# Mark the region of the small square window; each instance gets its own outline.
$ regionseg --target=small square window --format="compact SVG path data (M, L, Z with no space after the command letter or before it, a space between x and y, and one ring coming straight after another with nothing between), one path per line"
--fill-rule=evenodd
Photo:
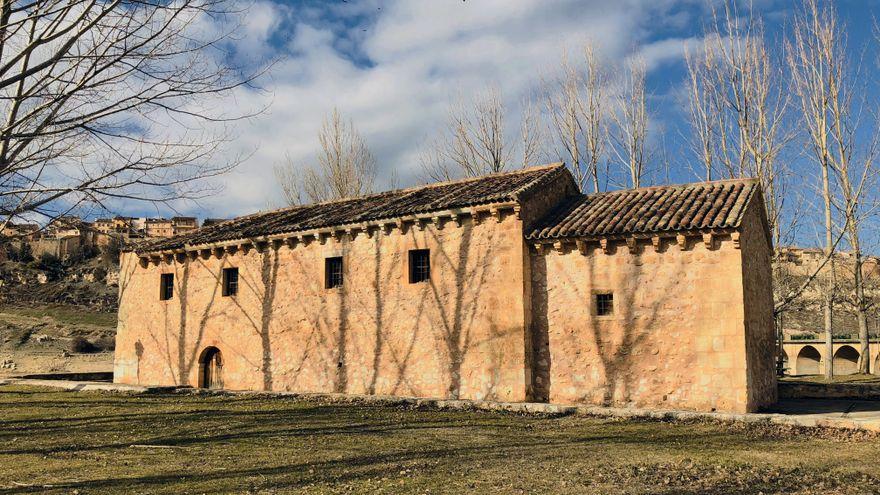
M426 249L419 250L409 250L409 279L410 283L417 283L431 280L430 279L430 251Z
M222 296L232 296L236 295L238 290L239 273L237 267L223 269L222 274L222 285L223 287Z
M160 283L160 300L168 300L172 299L173 295L173 287L174 275L171 273L161 274Z
M614 311L613 300L613 293L601 293L595 295L596 316L608 316L613 315Z
M329 289L343 286L343 262L342 257L325 258L325 287Z

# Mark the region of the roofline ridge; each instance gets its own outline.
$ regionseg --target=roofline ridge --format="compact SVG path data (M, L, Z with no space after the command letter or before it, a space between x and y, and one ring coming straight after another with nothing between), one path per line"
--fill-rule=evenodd
M742 183L746 184L753 183L757 184L760 181L754 177L745 177L743 178L736 178L722 179L707 181L699 181L683 183L669 184L662 184L633 188L617 189L599 192L583 193L579 193L585 196L593 196L609 194L616 194L628 192L635 192L648 190L671 189L677 189L703 185L709 185L731 183Z
M477 181L492 177L516 175L531 172L559 167L564 167L564 162L555 162L551 163L492 173L473 177L469 177L438 182L433 182L404 188L394 189L373 193L362 196L352 196L317 202L313 202L279 208L260 211L234 218L229 220L234 220L253 217L270 213L275 213L294 210L307 207L341 203L348 201L375 198L392 194L408 193L432 188Z

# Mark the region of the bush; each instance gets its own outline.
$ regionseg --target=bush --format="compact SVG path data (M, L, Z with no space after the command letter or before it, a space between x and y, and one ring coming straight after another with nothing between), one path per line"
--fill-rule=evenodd
M50 280L58 280L62 275L64 271L64 265L61 259L50 253L43 253L35 265L36 268L45 272Z
M97 352L99 349L91 342L83 337L77 336L72 339L69 346L69 350L74 353L90 353Z
M111 351L115 350L115 337L111 336L103 336L98 339L94 344L97 349L101 351Z
M817 335L813 333L804 333L802 334L792 335L790 340L812 340L817 338Z

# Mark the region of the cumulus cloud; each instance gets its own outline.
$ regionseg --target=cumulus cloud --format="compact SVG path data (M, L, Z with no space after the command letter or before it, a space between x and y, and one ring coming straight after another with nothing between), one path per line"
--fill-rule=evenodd
M223 178L226 191L197 205L183 205L181 210L202 216L234 216L277 205L281 198L271 169L288 155L301 165L313 164L317 145L316 135L324 115L335 107L353 121L377 156L381 188L393 168L404 186L417 181L419 151L445 121L447 105L456 98L482 92L491 85L501 89L511 116L517 113L524 97L557 68L563 52L576 53L586 40L592 41L605 61L621 61L637 52L653 70L681 58L694 33L680 31L685 27L700 24L691 18L698 11L669 0L574 1L570 0L489 0L478 2L435 1L348 2L325 7L320 4L292 7L264 0L256 3L244 20L242 35L235 45L235 56L244 63L276 59L269 75L261 81L262 90L242 87L227 104L244 111L266 107L266 112L235 125L235 140L227 145L226 156L249 156L235 172Z

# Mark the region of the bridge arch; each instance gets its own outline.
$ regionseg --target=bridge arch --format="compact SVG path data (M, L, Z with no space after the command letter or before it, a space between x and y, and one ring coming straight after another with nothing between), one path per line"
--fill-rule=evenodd
M833 371L835 375L849 375L858 373L859 368L858 366L860 354L855 348L849 345L844 345L838 348L833 357Z
M816 348L810 345L805 345L799 352L796 359L794 373L800 375L815 375L820 374L820 365L822 361L822 356Z

